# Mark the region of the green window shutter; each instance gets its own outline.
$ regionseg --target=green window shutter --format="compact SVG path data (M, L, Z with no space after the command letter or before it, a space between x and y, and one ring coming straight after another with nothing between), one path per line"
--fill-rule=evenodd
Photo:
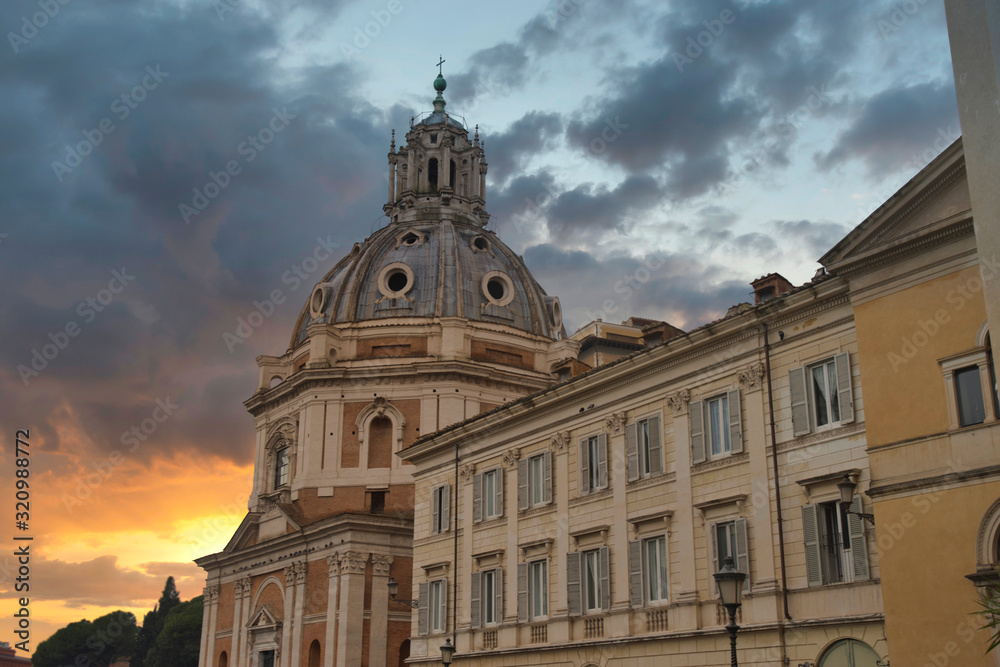
M591 492L590 485L590 465L588 439L585 438L580 441L580 457L581 461L580 470L580 495L586 495Z
M627 480L630 482L638 480L640 476L638 453L637 434L637 423L627 424L625 430L626 452Z
M864 519L854 514L848 514L848 523L854 572L854 581L868 580L870 576L868 560L867 543L864 527ZM855 495L850 508L853 512L862 512L861 495Z
M642 572L642 540L629 541L629 565L630 587L631 606L635 609L644 607L644 592Z
M429 598L429 583L419 583L418 634L424 636L429 635L429 610L428 606Z
M802 506L802 521L805 552L807 581L810 587L822 585L821 549L818 531L817 509L815 505L808 504Z
M522 459L518 461L518 509L522 511L529 508L529 459Z
M745 519L739 518L734 521L736 536L736 553L737 557L736 562L737 569L746 573L746 577L744 581L743 590L743 594L750 593L751 575L749 563L749 556L746 523Z
M476 474L473 478L473 519L474 523L480 523L483 519L482 486L482 474Z
M471 576L470 587L471 599L470 603L471 609L471 627L476 629L481 627L481 613L482 609L481 590L481 572L474 572Z
M582 613L582 602L580 581L581 577L581 552L573 552L567 554L566 580L567 584L567 608L569 616L580 616Z
M526 623L529 619L528 582L528 573L529 563L519 563L517 566L517 611L519 623Z
M852 384L849 353L844 352L835 356L835 366L837 378L838 396L838 400L840 412L840 423L845 424L854 422L854 414Z
M602 609L606 610L610 609L611 604L610 593L610 567L609 548L605 546L600 548L599 552L600 572L600 587L601 603Z
M658 415L648 419L649 439L650 437L649 448L650 470L651 475L663 473L662 448L662 434L661 419Z
M704 431L704 422L703 401L696 401L689 404L690 435L692 456L692 464L703 463L707 458Z
M607 437L605 433L598 434L598 479L601 488L608 488L608 456Z
M543 456L543 484L542 495L543 503L548 504L552 502L553 483L552 476L552 451L546 451Z
M805 367L798 367L789 370L789 385L791 414L793 426L793 436L799 436L809 433L811 429L810 424L806 371Z
M727 398L729 413L729 429L730 435L731 453L735 454L743 452L743 443L741 417L741 409L740 392L737 388L728 392Z

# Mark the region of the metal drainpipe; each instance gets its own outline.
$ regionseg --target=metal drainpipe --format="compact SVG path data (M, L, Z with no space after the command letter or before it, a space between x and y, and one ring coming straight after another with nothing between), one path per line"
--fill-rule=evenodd
M455 476L454 509L451 519L453 523L452 527L454 534L454 550L453 561L455 574L452 598L453 633L452 644L457 649L457 589L458 567L458 512L459 480L459 443L456 439L455 450Z
M775 495L777 511L780 565L781 571L783 604L784 616L786 620L793 620L789 612L783 521L777 452L776 431L774 413L774 406L768 327L766 322L762 322L764 340L765 370L767 383L770 423L770 431L772 446L772 460L775 485Z

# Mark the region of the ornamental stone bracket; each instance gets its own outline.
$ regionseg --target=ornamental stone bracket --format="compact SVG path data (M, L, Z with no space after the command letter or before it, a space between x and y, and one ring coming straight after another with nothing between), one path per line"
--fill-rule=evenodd
M762 380L765 374L765 365L759 362L756 362L746 369L739 372L738 377L738 381L742 391L747 393L759 390L762 385Z
M293 564L295 576L296 584L301 584L305 583L306 579L307 571L307 563L303 561Z
M675 415L680 415L687 414L690 400L690 391L686 389L682 389L667 397L667 404L673 411Z
M203 591L204 598L208 604L218 604L220 588L218 585L212 585L204 588Z
M389 576L391 563L394 561L392 555L372 554L373 572L374 576Z
M625 411L613 413L605 419L605 427L609 430L616 434L620 434L622 432L626 419Z
M251 593L252 589L252 579L249 577L244 577L234 582L234 590L236 598L248 597Z
M559 431L551 437L551 446L558 452L564 451L570 443L571 436L569 431Z
M505 468L511 469L515 468L520 458L520 450L516 448L512 448L503 453L502 461Z
M335 576L339 576L341 572L340 563L340 559L339 554L335 553L327 557L327 562L329 570L329 575L331 578Z
M340 565L342 574L356 574L365 575L368 558L368 554L359 552L346 552L340 555Z
M295 564L291 564L284 567L283 571L286 583L286 586L292 586L295 582L296 571Z
M460 474L462 479L467 483L471 481L475 473L476 467L475 463L468 463L460 466Z

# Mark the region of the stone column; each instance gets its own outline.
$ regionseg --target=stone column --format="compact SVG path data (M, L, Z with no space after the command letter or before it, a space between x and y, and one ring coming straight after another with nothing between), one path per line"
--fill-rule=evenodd
M627 564L628 545L631 528L627 520L627 464L625 452L625 432L626 416L623 411L610 415L605 421L608 444L608 458L610 466L610 485L612 489L614 501L614 529L612 533L612 550L618 561L618 567L614 568L614 579L612 585L612 597L611 608L615 610L625 610L630 608L630 582ZM627 625L628 615L614 619ZM623 633L629 633L626 625L618 629ZM662 425L660 439L664 441Z
M694 510L692 506L690 429L689 414L690 391L682 390L668 397L668 405L673 409L674 417L673 421L676 473L677 512L671 520L673 530L670 540L678 540L680 560L673 572L677 572L672 585L672 597L680 606L676 615L678 622L674 627L678 629L697 629L700 624L698 609L698 584L696 576L696 558L694 532Z
M218 602L219 596L219 585L214 585L205 588L205 599L207 606L205 616L209 616L208 629L208 637L206 645L206 654L205 667L213 667L215 662L214 654L215 648L215 635L217 631Z
M395 199L395 172L396 164L395 157L390 154L389 161L388 188L388 198L387 203L392 204Z
M439 172L438 177L439 189L446 187L450 187L450 135L446 134L442 137L442 145L441 160L439 164Z
M372 554L373 572L371 594L370 633L368 667L385 667L387 654L388 610L389 597L388 592L388 580L393 559L391 555Z
M484 162L480 164L479 192L478 194L481 199L485 202L485 184L486 166Z
M297 663L292 663L292 641L291 634L294 623L294 597L295 565L289 565L283 569L286 582L286 587L284 593L283 608L282 633L279 664L283 667L297 667Z
M967 173L989 330L1000 337L1000 285L997 274L1000 269L1000 190L996 183L996 176L1000 169L1000 49L1000 8L994 0L946 0L945 5ZM1000 368L1000 344L993 342L994 368Z
M299 665L301 661L301 650L303 623L307 566L307 562L300 562L293 565L295 577L295 602L294 606L295 612L292 629L292 656L291 661L293 665Z
M566 555L569 551L568 517L569 487L570 474L568 470L568 448L571 444L570 431L561 431L552 436L551 440L554 462L553 479L555 487L554 499L560 528L556 532L554 549L548 567L549 579L558 579L558 585L549 585L550 596L554 589L555 595L549 602L549 618L565 615L568 607L565 574ZM568 631L564 636L555 637L550 634L549 640L569 641ZM516 579L516 572L512 572L512 577Z
M365 574L368 557L366 553L348 551L340 554L340 601L339 608L342 612L338 624L337 653L337 667L354 667L361 664L362 653L365 582Z
M467 463L460 466L462 502L455 505L461 508L461 545L459 562L452 564L453 577L456 583L462 577L468 578L472 568L469 556L473 551L474 518L472 509L474 501L474 487L473 482L476 469L474 463ZM455 602L458 606L457 625L468 627L471 622L471 592L469 584L461 587L461 601L456 594ZM414 560L413 591L419 591L418 582L422 581L423 572ZM467 644L463 646L462 641L471 641L471 636L467 633L461 637L455 636L461 651L472 650ZM452 518L457 530L459 526L459 516ZM463 563L469 563L469 571L463 567ZM413 622L417 622L417 614L413 614ZM457 628L452 628L450 624L451 631L457 633ZM437 652L428 647L432 654ZM508 503L509 499L505 497L504 502ZM459 492L456 488L456 498Z
M243 589L242 580L233 581L234 601L232 635L232 640L230 654L230 659L234 667L238 665L240 643L239 645L240 621L242 610L242 591Z
M324 657L324 667L334 667L335 643L337 635L337 607L339 600L340 576L340 564L339 557L336 553L326 558L329 571L327 612Z
M199 657L199 667L208 667L209 663L208 652L209 629L211 609L209 603L211 586L206 586L203 590L204 609L202 621L202 627Z
M248 576L238 581L243 599L242 612L238 619L234 613L234 621L238 623L234 631L234 646L238 646L238 655L235 647L233 651L234 655L231 663L234 667L238 667L242 664L249 665L248 652L247 626L252 612L252 602L251 598L252 590L252 579Z

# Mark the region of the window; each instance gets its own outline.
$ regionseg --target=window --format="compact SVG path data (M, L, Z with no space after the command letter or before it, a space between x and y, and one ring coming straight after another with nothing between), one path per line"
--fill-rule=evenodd
M547 560L538 560L528 564L528 593L529 611L531 619L538 619L548 617L548 575Z
M473 522L479 522L499 517L503 515L503 474L499 467L474 476L473 503Z
M429 582L421 583L419 587L418 614L418 631L419 635L440 634L447 631L447 580L439 579Z
M726 557L732 557L735 567L748 575L744 582L743 592L747 593L750 589L750 573L748 559L746 524L744 519L740 518L730 521L719 522L711 526L711 532L713 556L713 573L719 572Z
M793 428L793 434L797 436L838 425L843 425L854 421L853 395L849 353L845 352L812 364L789 370L789 388Z
M258 652L257 667L274 667L275 659L275 650L266 650Z
M275 464L274 487L277 489L288 484L289 478L289 470L290 464L288 447L284 447L276 451L275 456Z
M450 485L446 484L433 489L432 493L431 510L431 533L436 534L446 532L450 529Z
M830 646L820 659L819 667L850 667L866 665L888 664L888 659L883 663L882 659L873 649L863 642L853 639L842 639Z
M471 578L471 624L473 628L500 624L503 619L503 572L501 568L494 568L472 573Z
M385 505L386 491L372 491L370 494L370 514L385 514Z
M567 554L567 599L569 615L573 616L606 610L610 607L610 576L609 551L607 547L600 548Z
M984 423L986 416L983 396L980 370L978 366L970 366L955 371L954 378L959 417L959 423L962 427Z
M629 553L630 592L633 608L640 608L647 604L665 603L668 599L666 544L666 536L657 536L629 542Z
M606 434L602 433L581 439L580 444L580 457L581 461L580 476L581 495L585 495L601 489L607 488L608 484L607 449Z
M743 449L740 394L739 390L730 390L728 392L690 403L690 425L692 456L692 463L701 463L707 460L720 458L733 454L741 453Z
M653 416L626 426L626 449L628 481L635 481L641 478L659 474L663 472L661 435L661 421L659 416Z
M550 452L544 452L518 462L519 485L518 490L518 504L520 511L552 503L552 465Z
M815 586L845 582L868 580L867 546L862 519L854 514L848 514L838 501L814 504L807 504L802 507L803 536L805 548L808 586ZM860 496L856 495L849 509L855 512L861 512Z

